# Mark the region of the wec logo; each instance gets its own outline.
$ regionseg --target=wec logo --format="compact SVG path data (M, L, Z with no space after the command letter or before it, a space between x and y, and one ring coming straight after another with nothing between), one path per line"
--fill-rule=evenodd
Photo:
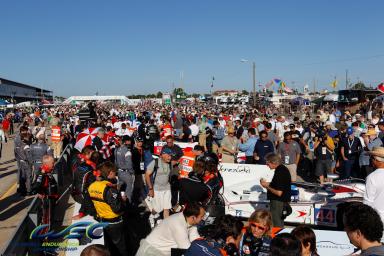
M47 229L49 225L46 224L38 226L32 231L30 235L30 239L44 239L48 238L53 239L61 238L68 239L78 239L82 238L84 234L91 239L98 239L102 237L102 235L95 234L95 230L98 229L103 228L109 225L109 223L101 222L102 223L84 222L78 222L69 226L63 230L57 233L50 231L46 233L42 234L40 233L45 229Z

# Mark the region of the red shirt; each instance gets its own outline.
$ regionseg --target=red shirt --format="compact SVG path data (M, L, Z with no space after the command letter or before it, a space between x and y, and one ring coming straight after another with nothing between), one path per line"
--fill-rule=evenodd
M10 126L10 121L6 118L5 118L2 123L3 129L4 130L9 130Z

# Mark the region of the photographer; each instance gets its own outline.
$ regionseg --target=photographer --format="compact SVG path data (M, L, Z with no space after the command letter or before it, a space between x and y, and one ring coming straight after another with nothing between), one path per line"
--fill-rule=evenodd
M238 255L240 241L242 236L241 231L243 227L243 223L241 221L230 215L225 215L215 219L214 224L208 227L207 228L205 237L201 239L197 239L193 242L184 255L187 256L202 256L200 255L219 256L226 255L230 256L234 255Z
M322 132L320 132L316 135L319 136L315 138L314 148L314 152L317 159L316 164L315 173L316 177L319 177L320 183L321 184L325 183L324 182L324 178L326 174L331 172L332 166L332 162L334 158L334 154L335 146L332 138L326 134Z

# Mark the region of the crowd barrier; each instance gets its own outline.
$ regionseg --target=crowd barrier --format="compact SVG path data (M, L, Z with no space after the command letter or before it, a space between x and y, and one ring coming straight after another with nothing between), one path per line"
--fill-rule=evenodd
M35 251L40 245L38 242L30 240L30 235L33 230L37 227L39 223L38 216L39 207L41 206L41 200L36 196L31 203L29 207L27 212L15 230L11 238L3 251L0 255L9 256L32 255L39 255L39 252ZM58 183L59 192L62 192L64 189L64 181L63 181L65 172L70 171L71 163L71 158L73 151L73 144L68 144L55 164L53 175Z

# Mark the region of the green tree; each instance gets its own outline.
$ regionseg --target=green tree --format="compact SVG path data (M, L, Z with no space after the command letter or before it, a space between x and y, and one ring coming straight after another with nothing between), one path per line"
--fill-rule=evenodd
M352 89L361 90L368 89L370 88L366 87L364 83L363 82L359 82L357 83L350 88Z
M163 93L159 91L158 93L157 91L156 98L162 98L163 94Z
M249 95L249 92L246 90L242 90L242 95Z
M194 98L197 98L201 95L197 93L193 93L191 96Z

